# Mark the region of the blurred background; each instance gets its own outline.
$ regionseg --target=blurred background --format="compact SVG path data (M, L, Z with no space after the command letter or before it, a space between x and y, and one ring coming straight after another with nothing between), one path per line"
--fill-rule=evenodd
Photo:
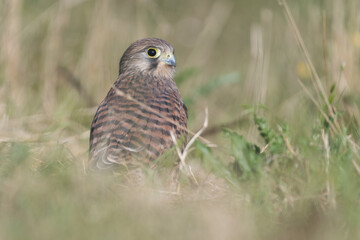
M327 94L335 84L335 94L342 97L337 103L350 123L345 127L352 128L353 139L358 139L359 110L360 32L360 0L317 0L287 1L307 50L301 49L280 1L272 0L196 0L123 0L0 0L0 153L4 158L19 161L28 159L26 166L35 172L25 173L14 168L3 167L4 182L9 185L4 192L1 206L6 216L12 216L16 210L4 210L13 206L12 201L18 188L42 167L63 158L72 159L70 165L81 169L86 165L90 124L97 107L104 97L117 77L119 60L126 48L135 40L146 37L157 37L168 41L174 48L178 66L176 81L189 112L189 129L195 131L201 127L204 120L204 108L209 108L209 127L203 136L220 146L212 151L229 162L233 159L224 153L229 147L221 132L223 125L233 129L250 141L265 146L252 122L254 112L265 117L272 123L287 121L295 140L298 134L310 135L319 116L319 107L315 106L308 94L300 84L299 79L314 97L318 96L311 80L312 74L305 56L308 52ZM240 235L250 240L256 235L256 218L251 213L248 221L241 220L246 229L232 231L237 228L237 217L217 208L211 211L208 217L201 209L191 213L182 213L182 219L192 216L198 228L197 236L208 236L202 232L219 225L203 220L216 215L225 221L218 232L210 234L211 239L230 239ZM4 239L21 237L29 231L27 227L33 226L30 219L23 217L0 221L5 224ZM39 201L40 206L24 205L35 211L41 209L42 197L51 194L52 184L44 186L38 195L25 191L22 196L29 201ZM83 193L77 196L77 200L84 198L97 198L87 184ZM298 231L295 227L286 234L272 235L285 239ZM63 220L72 215L71 207L77 208L65 201L63 207L70 205ZM119 207L120 212L134 205L127 202ZM44 236L56 238L52 231L43 230ZM52 219L48 227L52 229L58 223L58 219ZM108 200L98 199L106 210L109 204ZM6 231L20 225L23 232ZM337 227L329 236L339 239ZM87 236L73 230L78 239ZM167 219L168 215L160 211L160 219ZM38 189L29 183L28 191ZM176 234L178 230L174 226L169 231ZM152 236L156 239L160 239L155 230ZM45 221L47 214L43 213L39 216ZM238 206L236 213L246 209ZM185 221L177 224L186 228ZM58 195L64 194L67 190L59 191ZM95 209L94 215L102 219ZM152 221L149 214L145 221ZM332 229L324 223L324 229ZM315 238L320 233L314 230Z
M305 106L304 93L296 78L301 78L305 84L310 84L310 71L299 48L293 31L286 20L283 10L277 1L187 1L180 4L174 1L93 1L89 0L37 1L12 0L1 2L1 80L1 103L0 110L4 120L14 118L38 117L42 121L25 120L30 126L32 122L44 132L51 132L49 126L58 124L67 125L55 129L71 136L77 135L81 140L86 140L93 113L117 77L119 60L126 48L135 40L146 37L157 37L165 39L174 46L178 63L177 74L177 83L189 110L190 119L189 128L196 129L201 125L205 106L209 108L210 126L232 123L248 132L247 124L243 122L244 112L255 106L263 105L272 116L306 125L309 116L303 117L302 111L310 110ZM335 1L289 1L290 7L318 72L327 88L334 83L339 83L337 90L345 94L356 94L359 90L358 82L360 37L358 10L360 4L355 1ZM19 131L19 138L32 135L31 126L20 128L16 123L4 123L4 129ZM9 132L8 138L14 138L14 132ZM324 53L327 61L324 66ZM84 141L82 150L88 142Z

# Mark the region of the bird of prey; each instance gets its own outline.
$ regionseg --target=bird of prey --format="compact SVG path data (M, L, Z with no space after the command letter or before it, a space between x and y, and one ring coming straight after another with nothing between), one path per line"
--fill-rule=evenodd
M134 42L128 47L121 58L119 66L119 76L98 108L91 125L90 140L90 165L98 169L105 169L115 166L123 165L123 166L143 164L154 166L154 160L174 145L170 132L173 132L176 138L186 135L187 119L187 111L174 80L176 62L173 47L164 40L156 38L145 38Z

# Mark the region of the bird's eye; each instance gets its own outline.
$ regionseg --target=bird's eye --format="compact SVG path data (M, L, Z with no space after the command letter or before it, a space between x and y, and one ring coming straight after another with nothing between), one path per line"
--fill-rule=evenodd
M149 48L147 51L147 55L151 58L156 58L160 56L161 52L159 49L155 48Z

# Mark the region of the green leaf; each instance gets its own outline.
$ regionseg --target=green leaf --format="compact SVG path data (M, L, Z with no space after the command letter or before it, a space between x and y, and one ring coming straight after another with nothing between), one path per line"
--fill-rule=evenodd
M235 171L238 170L242 179L247 179L260 173L260 169L264 162L260 154L260 148L254 144L247 142L245 138L234 131L229 129L224 129L223 131L226 137L230 140L231 150L230 154L235 158L234 169Z

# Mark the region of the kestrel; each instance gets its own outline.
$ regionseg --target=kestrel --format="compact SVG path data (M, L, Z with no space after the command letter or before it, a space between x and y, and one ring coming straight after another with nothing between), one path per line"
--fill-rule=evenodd
M186 134L187 120L187 111L174 80L176 62L173 47L164 40L156 38L146 38L134 42L128 47L121 58L119 66L119 76L98 108L91 125L90 140L90 158L91 166L100 169L104 169L119 165L134 165L146 163L150 166L154 166L154 160L174 145L170 134L171 130L178 139Z

